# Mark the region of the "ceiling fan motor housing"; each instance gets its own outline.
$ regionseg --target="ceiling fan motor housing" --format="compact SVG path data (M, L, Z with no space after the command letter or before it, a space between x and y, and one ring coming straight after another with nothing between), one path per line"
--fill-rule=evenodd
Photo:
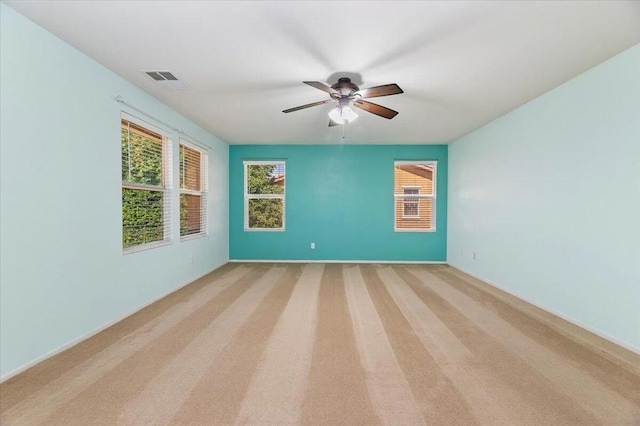
M359 90L358 86L351 82L351 78L344 77L343 78L339 78L338 82L330 87L334 89L340 93L337 95L333 98L347 97Z

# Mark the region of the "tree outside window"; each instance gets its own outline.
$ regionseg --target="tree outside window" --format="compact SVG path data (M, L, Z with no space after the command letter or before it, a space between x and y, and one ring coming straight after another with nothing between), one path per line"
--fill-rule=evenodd
M169 192L170 184L170 177L169 166L166 160L170 157L168 139L159 133L130 119L122 118L121 123L122 194L122 225L123 249L127 251L156 242L169 241L171 237L170 198Z
M245 177L245 211L244 226L245 230L284 230L285 183L285 163L281 161L244 161Z

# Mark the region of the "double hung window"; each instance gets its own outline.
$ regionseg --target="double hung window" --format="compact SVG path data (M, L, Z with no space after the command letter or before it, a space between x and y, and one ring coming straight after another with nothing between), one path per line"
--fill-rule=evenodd
M171 207L171 145L168 136L158 129L127 115L123 115L121 122L122 195L122 242L124 252L133 251L171 242Z
M249 231L283 231L285 227L285 161L244 161L244 230Z
M181 238L203 235L207 234L207 174L208 156L206 151L181 139L179 146L180 202L180 234Z
M394 166L394 200L395 220L394 227L395 231L435 231L436 183L436 161L395 161Z

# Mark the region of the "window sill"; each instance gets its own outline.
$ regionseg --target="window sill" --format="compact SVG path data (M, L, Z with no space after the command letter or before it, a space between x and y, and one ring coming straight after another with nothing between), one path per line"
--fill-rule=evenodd
M283 232L286 230L283 228L244 228L244 231L247 232Z
M398 228L394 228L394 232L405 232L424 233L431 233L436 232L436 229L435 228L431 229L410 229Z
M181 242L197 239L202 238L208 236L208 234L206 233L199 233L197 234L192 234L179 237Z
M163 241L158 241L130 247L123 249L123 255L126 255L138 252L152 249L165 246L172 244L172 240L161 240Z

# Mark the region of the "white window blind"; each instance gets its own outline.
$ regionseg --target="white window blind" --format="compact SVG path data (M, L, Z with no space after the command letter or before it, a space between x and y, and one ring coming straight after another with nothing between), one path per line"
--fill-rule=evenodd
M395 161L394 166L394 209L395 213L394 226L394 231L421 231L426 232L435 230L436 196L436 173L437 163L433 161Z
M208 157L207 152L185 141L181 140L179 147L180 183L180 234L182 238L194 236L206 235L208 221L207 206L208 162Z
M127 115L123 116L121 123L122 192L122 212L123 248L125 252L134 251L171 241L171 223L171 147L167 136L159 131Z
M283 231L285 227L285 161L244 161L244 231L254 230L261 231Z

